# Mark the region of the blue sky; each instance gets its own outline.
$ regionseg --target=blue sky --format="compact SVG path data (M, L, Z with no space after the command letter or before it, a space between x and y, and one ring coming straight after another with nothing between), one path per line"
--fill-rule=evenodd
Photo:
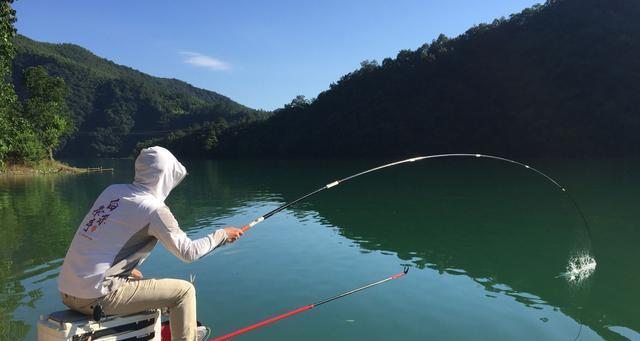
M215 91L253 108L271 110L282 106L300 93L311 99L345 74L359 67L359 63L366 59L382 60L386 57L394 57L400 49L414 49L443 33L449 36L456 36L475 24L491 21L495 18L515 13L540 1L530 0L421 0L380 1L376 0L258 1L239 0L203 1L115 1L19 0L14 3L18 18L16 25L20 33L39 41L76 43L100 56L155 76L180 79L199 87Z

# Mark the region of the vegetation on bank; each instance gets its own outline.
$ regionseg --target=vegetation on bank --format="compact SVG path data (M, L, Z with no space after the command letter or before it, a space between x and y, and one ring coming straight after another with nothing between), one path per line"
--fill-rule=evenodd
M62 162L54 160L44 160L32 163L5 164L1 170L0 168L0 175L31 175L76 174L82 174L90 172L85 168L78 168L70 166Z
M71 44L53 44L37 42L18 34L13 26L17 16L11 5L13 1L0 0L2 5L2 70L2 102L0 106L0 170L12 165L36 166L45 158L52 160L54 155L89 157L129 156L136 148L164 137L175 138L201 130L206 131L207 137L202 141L196 138L199 148L212 149L217 143L216 133L231 126L266 119L271 113L245 107L215 92L199 89L179 80L153 77L97 56L82 47Z
M197 88L179 80L157 78L97 56L82 47L72 44L54 44L38 42L17 34L15 41L17 53L13 63L14 75L32 66L43 65L50 74L65 80L69 87L67 101L75 131L66 138L58 154L62 156L103 157L113 157L128 156L139 142L162 137L181 131L192 131L209 122L224 120L230 125L242 122L264 119L270 114L264 111L251 109L217 93ZM18 77L14 77L13 81L19 98L27 97L27 85Z
M243 156L264 157L353 156L398 156L452 152L476 152L509 156L640 156L640 96L640 74L635 72L640 45L640 3L632 0L549 0L506 18L499 18L488 24L478 24L454 39L443 35L417 49L400 51L396 57L362 62L360 68L346 75L312 101L298 95L291 103L271 113L246 108L219 94L195 88L181 81L152 77L101 58L76 45L39 43L22 36L16 36L17 55L13 63L13 79L18 97L24 104L31 96L26 77L17 77L27 68L42 64L54 78L61 77L69 87L70 96L66 97L72 123L59 134L59 154L67 156L128 156L143 147L156 144L166 146L180 156L199 157ZM5 118L13 129L30 132L21 136L21 146L45 144L43 136L36 140L37 124L24 115L24 119ZM5 96L11 84L3 84L2 103L19 103L15 95ZM7 53L3 53L3 76L8 76ZM19 128L30 124L33 130ZM42 149L27 147L26 152Z
M58 77L51 77L43 67L37 66L25 69L22 75L25 92L24 98L19 100L11 83L3 81L0 86L0 169L4 170L35 165L41 169L52 164L40 162L46 158L53 162L53 152L59 147L61 139L72 132L73 128L68 107L65 100L68 90L64 81ZM0 1L0 79L7 80L11 75L11 63L15 53L13 41L16 31L13 25L16 20L14 11L11 7L12 0Z
M231 127L215 134L218 144L214 149L199 148L202 156L295 157L326 156L403 156L451 152L476 152L518 157L543 156L640 156L640 75L637 71L640 51L640 2L633 0L551 0L513 15L475 26L456 38L442 36L414 50L401 50L396 57L377 61L364 61L359 69L344 76L311 102L299 96L290 104L276 111L270 119ZM195 138L205 141L209 133L203 129L178 137L170 137L159 143L181 152L194 153L192 144L184 142Z

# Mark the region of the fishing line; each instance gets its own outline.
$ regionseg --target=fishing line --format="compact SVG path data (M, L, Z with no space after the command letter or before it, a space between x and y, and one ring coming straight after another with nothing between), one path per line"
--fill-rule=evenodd
M328 189L363 175L402 164L431 159L441 158L462 157L483 158L496 160L505 162L525 168L541 176L565 194L581 218L588 243L588 248L591 252L592 245L591 244L592 237L589 225L585 216L582 210L566 188L553 178L541 171L529 165L510 159L504 157L482 154L460 153L451 153L447 154L439 154L415 157L386 164L363 171L332 182L325 185L292 201L282 205L255 219L242 227L242 231L246 231L265 220L274 215L297 203ZM565 277L570 284L578 284L587 278L595 271L596 263L593 255L588 251L583 250L571 256L565 271L558 276Z
M467 157L491 159L505 162L520 166L532 171L541 176L551 183L565 194L581 218L584 229L586 232L589 244L589 248L591 248L591 234L589 225L583 212L576 201L566 189L557 181L541 171L529 165L517 161L502 157L483 154L459 153L452 153L448 154L439 154L415 157L386 164L360 172L330 183L298 198L290 202L284 204L255 219L241 228L244 232L272 216L293 205L314 195L360 176L387 168L406 163L410 163L423 160L440 158L459 157Z

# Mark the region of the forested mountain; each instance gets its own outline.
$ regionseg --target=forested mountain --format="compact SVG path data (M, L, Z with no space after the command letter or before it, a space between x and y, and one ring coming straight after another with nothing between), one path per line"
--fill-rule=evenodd
M472 27L464 34L452 39L443 36L414 50L402 50L394 59L386 58L382 62L364 61L360 69L346 75L310 103L300 98L276 112L270 119L225 130L214 155L281 156L336 156L407 155L449 152L477 152L516 156L640 155L640 19L640 2L635 0L555 0L527 9L515 15Z
M120 65L99 57L79 46L71 44L53 44L34 41L19 34L15 39L17 54L13 63L13 78L18 96L24 98L23 70L32 66L43 65L52 76L62 77L71 91L67 99L75 126L75 132L65 144L59 154L75 156L128 156L139 141L167 135L166 131L181 129L197 129L202 125L216 124L226 126L266 117L268 113L247 108L220 94L197 88L178 80L153 77L128 67Z

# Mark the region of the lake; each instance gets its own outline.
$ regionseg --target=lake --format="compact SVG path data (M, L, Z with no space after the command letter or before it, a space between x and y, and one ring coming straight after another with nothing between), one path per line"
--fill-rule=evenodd
M420 161L368 174L321 193L257 225L234 244L224 246L196 263L184 264L159 245L141 268L146 277L196 278L199 320L213 328L216 336L400 272L403 265L411 266L408 275L240 336L236 340L389 340L456 340L463 339L486 340L640 340L640 267L640 231L637 214L640 195L640 163L636 160L524 160L564 184L590 223L588 231L569 197L533 171L496 160L458 158ZM75 176L21 177L0 177L0 340L34 340L38 315L63 308L55 284L66 249L79 223L99 193L109 184L130 182L133 176L133 160L67 160L75 166L114 167L116 172ZM278 206L330 182L390 160L259 160L183 161L190 174L166 201L184 230L194 239L224 226L241 226ZM571 258L582 253L593 254L598 264L595 272L581 283L571 283L563 275Z

